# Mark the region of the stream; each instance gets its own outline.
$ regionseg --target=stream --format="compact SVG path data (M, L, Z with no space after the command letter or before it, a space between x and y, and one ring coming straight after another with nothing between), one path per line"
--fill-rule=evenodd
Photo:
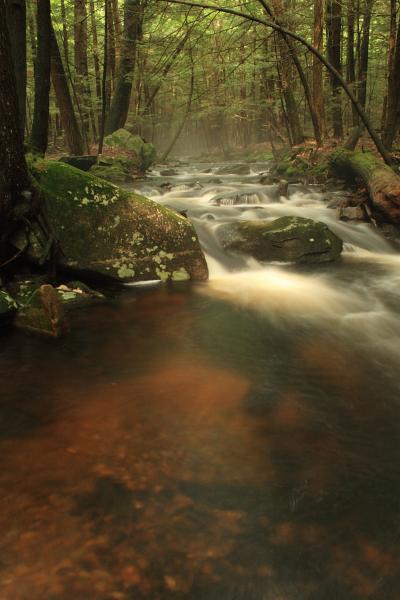
M253 164L249 175L219 175L215 165L203 164L178 167L176 176L162 177L157 170L136 186L141 193L178 211L185 210L195 226L209 263L210 281L202 284L130 285L111 302L75 312L71 335L57 342L15 332L3 335L0 350L0 492L0 600L355 600L397 600L400 596L400 258L370 225L338 221L332 206L345 192L316 186L290 185L288 198L279 197L276 186L260 184L260 175L268 170L267 164ZM254 259L224 253L215 234L221 224L240 219L275 219L286 214L322 220L345 242L341 261L323 265L260 264Z

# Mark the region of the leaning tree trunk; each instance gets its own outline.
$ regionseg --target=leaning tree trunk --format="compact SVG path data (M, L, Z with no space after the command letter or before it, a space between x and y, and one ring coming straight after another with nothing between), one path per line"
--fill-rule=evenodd
M12 0L7 3L7 18L11 44L13 60L16 78L17 90L19 109L20 124L23 135L25 130L26 106L26 93L27 73L26 50L26 0Z
M31 137L31 146L33 151L43 154L46 152L48 140L49 108L50 79L51 45L51 15L50 0L38 0L37 7L37 55L35 69L35 85L34 110Z
M389 167L373 154L368 152L353 152L342 149L333 154L331 161L332 168L341 178L345 177L351 179L358 178L367 186L371 202L376 211L382 215L385 220L396 224L400 224L400 177Z
M131 95L136 53L136 41L140 33L142 13L140 0L125 0L124 15L124 36L119 69L118 78L105 129L106 134L110 134L120 128L124 127L127 119Z
M18 110L18 101L16 81L13 64L10 39L6 19L6 9L4 0L0 0L0 241L8 229L8 224L14 216L19 204L24 201L22 192L30 188L30 181L24 155L22 133L20 127L20 120Z
M51 29L51 76L57 102L60 112L61 119L65 135L66 142L70 153L74 155L80 155L84 154L84 143L75 113L61 56L59 48L55 35L53 27Z

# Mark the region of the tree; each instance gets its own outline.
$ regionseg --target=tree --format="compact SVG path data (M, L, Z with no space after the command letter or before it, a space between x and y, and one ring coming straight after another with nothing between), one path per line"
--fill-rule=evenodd
M17 90L19 111L20 125L23 135L25 130L26 106L27 61L26 56L26 4L25 0L10 0L7 4L7 20L11 43L13 61L16 79Z
M55 93L58 106L60 110L61 119L68 148L71 154L80 155L84 153L84 143L75 113L66 76L64 67L59 48L53 27L51 27L51 77Z
M141 29L143 14L143 8L141 4L141 0L125 0L124 9L124 27L123 42L117 82L105 128L106 134L109 134L124 126L126 122L128 114L132 88L133 76L135 67L136 49L136 45Z
M337 72L341 74L342 67L341 62L341 39L342 17L342 6L340 0L327 0L326 9L327 48L328 60ZM336 76L331 71L330 78L332 93L332 117L334 137L339 138L343 138L343 128L341 98L341 86Z
M51 15L50 0L38 0L37 7L37 51L35 69L35 85L34 108L31 136L31 146L33 151L43 154L46 152L48 140L49 108L50 79L51 57Z
M23 142L20 121L16 80L14 71L10 39L6 18L6 8L4 0L0 0L0 239L3 241L11 220L15 217L18 208L24 200L23 192L30 189L30 181L23 149Z

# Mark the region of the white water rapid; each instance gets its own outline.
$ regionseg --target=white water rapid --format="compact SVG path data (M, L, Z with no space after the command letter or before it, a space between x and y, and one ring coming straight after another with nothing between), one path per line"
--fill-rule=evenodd
M200 288L201 293L210 295L262 314L271 319L289 319L324 322L333 335L355 339L372 349L379 361L390 359L400 360L400 322L399 318L400 296L400 256L371 224L338 221L336 210L329 207L345 193L339 190L325 190L321 185L289 185L288 198L278 195L277 185L262 185L259 178L269 169L265 164L253 165L249 175L221 175L216 172L219 166L203 164L195 166L178 168L176 176L165 178L154 172L151 177L141 184L140 192L158 202L179 211L185 211L194 224L206 255L210 273L210 282ZM217 227L230 221L259 219L272 220L285 215L306 217L323 222L344 241L344 250L341 258L337 263L305 268L282 264L262 264L251 258L226 253L219 244L216 234Z

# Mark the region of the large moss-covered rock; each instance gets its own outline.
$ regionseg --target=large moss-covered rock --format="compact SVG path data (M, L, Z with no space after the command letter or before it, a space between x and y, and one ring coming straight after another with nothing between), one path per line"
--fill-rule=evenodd
M163 280L205 280L208 275L206 262L193 226L186 218L143 197L121 189L100 179L57 161L42 161L34 164L32 169L45 195L48 219L59 247L57 258L59 266L79 272L108 278L122 282L129 282L158 279ZM37 262L43 261L48 251L48 240L37 227L31 235L30 257ZM23 238L15 241L16 245L25 243Z
M120 129L107 136L104 140L104 145L109 147L118 149L119 148L128 151L133 160L135 160L137 166L140 170L145 171L149 168L154 161L156 156L156 151L153 144L145 142L140 136L131 134L131 133L124 129Z
M224 248L230 250L248 254L261 261L277 261L303 263L318 263L332 261L338 258L342 250L342 241L323 223L304 218L287 216L271 221L260 220L254 221L244 221L223 225L217 230L217 234Z

